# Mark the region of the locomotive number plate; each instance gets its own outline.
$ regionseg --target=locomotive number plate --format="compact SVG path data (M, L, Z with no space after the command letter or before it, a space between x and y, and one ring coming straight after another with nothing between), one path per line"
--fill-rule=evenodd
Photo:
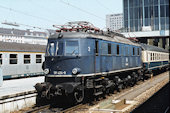
M54 74L63 75L67 74L66 73L66 71L54 71Z

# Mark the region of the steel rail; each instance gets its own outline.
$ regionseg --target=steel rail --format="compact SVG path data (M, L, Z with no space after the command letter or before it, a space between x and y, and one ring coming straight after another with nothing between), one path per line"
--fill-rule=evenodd
M49 109L50 107L49 103L48 105L46 105L34 108L30 110L25 112L26 113L31 113L36 112L41 110L41 111L45 109Z

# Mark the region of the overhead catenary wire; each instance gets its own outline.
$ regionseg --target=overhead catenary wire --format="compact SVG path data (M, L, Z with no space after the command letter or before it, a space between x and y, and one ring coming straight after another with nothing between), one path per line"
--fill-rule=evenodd
M113 11L107 7L97 0L96 1L97 3L105 9L112 13L113 13Z
M79 10L80 11L81 11L89 15L93 16L97 18L105 21L105 19L99 16L92 13L88 11L78 7L70 3L66 2L62 0L59 1L64 4L72 7Z
M22 23L14 22L14 24L18 25L18 26L16 26L14 25L15 27L19 27L19 26L25 26L25 27L29 27L34 29L39 29L39 30L47 30L46 28L43 28L44 27L32 26L32 25L22 24ZM10 24L13 24L13 23L9 23L7 20L5 20L6 23L2 22L2 24L10 25ZM9 23L9 24L8 24ZM12 25L13 26L13 25Z
M22 14L28 16L39 19L45 21L53 23L57 22L56 21L50 20L46 18L41 17L30 14L17 10L7 7L0 5L0 9L1 8L11 11Z
M37 2L33 2L32 4L37 5L37 6L42 8L43 9L47 9L44 11L48 11L48 13L52 12L49 10L49 7L45 7L41 5L36 3ZM71 20L66 18L61 15L59 14L61 13L56 14L63 17L61 18L63 18L68 21L73 21ZM33 1L31 0L30 0L31 2Z

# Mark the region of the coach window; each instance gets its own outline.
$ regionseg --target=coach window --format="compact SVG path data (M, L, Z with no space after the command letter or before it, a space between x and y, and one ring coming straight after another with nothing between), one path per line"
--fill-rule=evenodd
M117 55L119 55L119 45L117 45Z
M152 60L152 56L153 56L151 52L151 62Z
M112 44L108 43L108 54L111 55L111 45Z
M30 55L24 55L24 64L29 64L30 62Z
M133 46L133 57L135 54L135 48Z
M10 54L10 64L17 64L17 54Z
M155 60L155 53L153 53L153 60Z
M155 53L155 60L157 60L157 53Z
M41 63L42 61L42 55L36 55L36 63Z
M2 54L0 54L0 65L2 65Z

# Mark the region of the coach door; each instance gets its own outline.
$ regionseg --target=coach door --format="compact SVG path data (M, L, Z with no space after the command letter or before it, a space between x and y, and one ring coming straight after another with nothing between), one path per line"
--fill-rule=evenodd
M3 82L3 78L1 65L0 63L0 85L1 87Z
M100 60L99 47L99 43L97 39L95 42L95 70L96 74L98 72L100 72Z

